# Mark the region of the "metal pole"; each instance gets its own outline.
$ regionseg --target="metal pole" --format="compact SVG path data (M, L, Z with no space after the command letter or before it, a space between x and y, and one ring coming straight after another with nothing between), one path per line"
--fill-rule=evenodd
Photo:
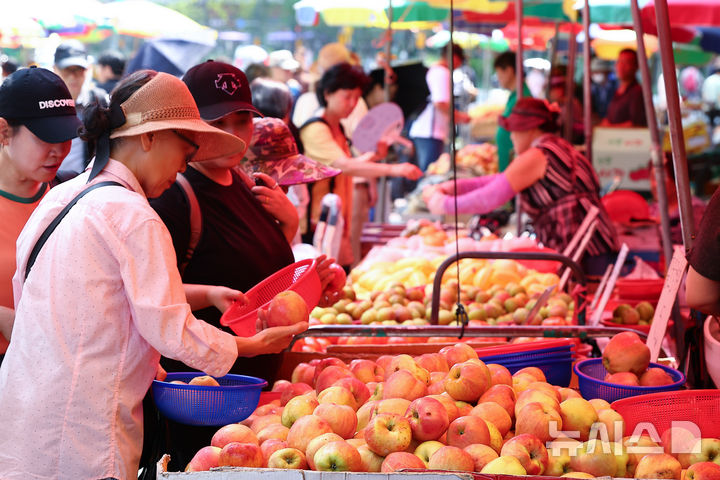
M589 0L585 0L583 12L583 27L585 39L583 46L583 58L584 64L583 73L583 102L584 106L583 111L584 116L583 120L584 126L585 148L585 156L592 165L592 137L593 133L592 120L591 74L590 43L589 29L590 21L590 15Z
M572 28L569 38L569 45L568 60L566 80L566 99L564 107L564 137L568 142L572 142L572 133L573 115L572 100L574 89L574 81L577 47L577 37Z
M515 0L515 8L517 28L517 39L518 43L516 55L516 102L523 98L524 77L523 72L523 38L522 34L523 18L523 7L522 0ZM515 198L516 224L517 235L519 236L523 229L521 201L521 195L518 193Z
M547 77L546 94L546 98L548 97L551 89L552 70L556 63L557 52L559 40L560 26L560 22L556 20L555 25L555 32L550 44L549 58L550 66Z
M387 188L388 182L387 177L380 177L378 188L377 211L376 217L374 223L385 223L387 219L387 209L388 193ZM394 15L392 1L390 0L388 7L388 21L387 32L386 55L386 61L390 66L391 58L391 51L393 34L392 25ZM384 90L385 102L390 101L390 71L386 67L384 75Z
M631 11L637 39L638 60L640 67L646 116L652 144L651 157L651 163L657 186L657 198L661 221L661 238L666 270L669 265L672 255L672 246L668 213L668 204L665 180L665 172L662 161L663 155L658 125L652 99L651 77L644 45L644 30L637 0L631 0Z
M660 53L667 100L670 135L676 184L683 241L686 252L691 248L694 235L694 225L688 174L688 170L683 130L682 126L678 88L670 29L670 25L667 0L655 0L655 7Z

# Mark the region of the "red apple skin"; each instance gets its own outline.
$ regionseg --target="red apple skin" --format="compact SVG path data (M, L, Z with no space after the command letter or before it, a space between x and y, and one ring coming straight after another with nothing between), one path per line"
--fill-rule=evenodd
M266 310L266 321L268 327L286 326L301 322L308 321L309 313L307 304L303 298L297 293L291 290L287 290L279 293L271 300Z
M422 397L413 401L410 405L405 415L409 420L414 440L421 442L437 439L446 431L449 425L449 420L447 412L443 404L439 401L430 397Z
M490 387L479 399L478 403L489 402L491 401L497 403L505 409L513 420L515 417L515 404L517 399L517 395L511 385L498 384Z
M426 469L424 462L414 454L406 452L393 452L386 456L381 465L381 473L390 473L405 469Z
M661 479L680 480L681 472L682 468L680 463L676 458L664 453L648 454L641 458L636 467L634 475L636 479Z
M325 433L331 433L332 429L329 423L324 419L316 415L307 415L298 419L290 428L287 439L288 446L299 450L305 452L308 443L314 438Z
M315 470L314 457L315 453L324 445L332 442L344 440L340 436L334 433L326 433L316 437L309 442L306 448L305 452L306 456L306 460L310 469Z
M257 444L250 443L230 442L222 448L219 454L218 466L234 466L254 468L261 468L264 463L262 452Z
M267 415L276 414L280 415L282 411L282 407L276 404L268 403L269 404L262 405L256 408L256 409L252 414L258 416L263 416ZM291 384L288 384L288 388L290 388Z
M309 385L313 385L315 370L315 366L308 364L310 363L301 362L294 368L291 377L291 383L304 383Z
M316 368L315 389L318 394L327 388L333 385L342 378L354 377L350 370L345 367L341 367L336 365L329 365L317 374L318 370Z
M406 370L398 370L390 375L390 377L385 381L383 393L383 399L398 398L403 398L412 401L426 395L427 391L427 386Z
M257 435L257 433L266 427L273 424L281 424L281 416L277 414L270 414L256 417L250 425L250 429Z
M446 373L450 370L445 356L439 353L426 353L414 358L419 367L423 367L431 373L435 372Z
M367 385L360 380L354 377L345 377L334 383L333 386L341 386L347 388L353 395L356 401L356 404L358 408L367 402L371 395L371 393Z
M456 400L475 403L491 386L491 379L489 370L483 363L478 360L479 364L470 362L466 362L454 365L450 370L444 384L447 393Z
M449 423L455 420L459 416L459 411L457 406L454 401L449 395L445 394L436 394L432 395L428 395L429 398L433 398L439 401L445 408L448 415L448 419Z
M261 452L263 456L264 461L264 465L266 465L269 458L274 452L281 449L288 448L287 442L283 440L275 439L268 439L260 445Z
M496 364L486 364L490 372L491 376L491 381L492 385L504 384L512 387L512 376L508 369L502 365Z
M344 439L352 438L355 434L358 420L355 410L349 406L345 405L331 404L321 404L314 410L313 414L322 418L329 424L333 432L337 434Z
M699 462L690 466L685 473L685 480L720 480L720 465L713 462Z
M523 407L518 413L515 424L515 433L519 435L522 434L531 434L538 438L545 443L554 440L552 433L562 429L562 418L558 410L547 406L537 402L530 402ZM555 429L551 428L554 421Z
M368 446L372 451L381 456L386 456L393 452L404 451L410 446L412 438L412 432L409 421L403 416L392 414L378 414L370 420L364 431L364 437Z
M474 470L478 472L481 471L484 466L491 461L499 457L498 453L490 446L481 444L471 444L463 449L470 455L474 462Z
M475 406L471 412L471 415L477 416L492 423L498 430L501 436L505 436L512 427L512 419L504 408L495 402L482 402Z
M619 372L613 374L607 373L603 380L606 382L616 384L631 386L640 386L638 378L634 373L628 372Z
M285 406L291 399L295 397L314 390L313 387L306 383L298 382L300 383L293 383L290 388L282 392L280 400L280 405Z
M549 462L548 453L546 448L542 441L536 436L529 434L521 434L509 440L503 445L500 456L512 456L518 459L529 475L542 475Z
M428 462L428 469L435 470L460 471L473 471L475 463L471 455L462 449L454 446L445 446L438 449L430 458Z
M257 438L260 445L267 440L272 439L286 440L289 429L283 425L278 423L279 424L271 424L265 427L257 433Z
M447 346L442 348L439 353L444 355L447 363L450 368L455 364L464 362L470 359L477 359L478 357L477 353L470 345L463 343L458 343L452 346Z
M650 352L647 346L635 332L623 332L613 336L604 349L602 357L605 369L610 373L627 372L632 372L638 377L648 368L650 360Z
M331 442L322 446L314 455L314 460L315 468L319 471L361 471L362 467L362 462L359 451L344 440L340 441Z
M213 446L207 446L200 449L193 457L186 467L184 472L191 472L208 471L212 468L217 467L219 463L219 455L221 451L221 448Z
M374 361L367 359L356 359L351 361L350 365L350 369L357 379L365 383L383 381L384 377L384 370Z
M269 468L292 469L303 470L307 468L307 461L304 453L294 448L285 448L274 452L269 458L267 462L267 467Z
M640 386L657 386L668 385L674 383L672 377L664 370L657 367L648 368L640 377L639 382Z
M535 377L536 381L541 382L546 382L546 378L543 371L537 367L526 367L517 371L513 376L519 375L527 373Z
M485 421L478 417L469 415L459 417L450 424L447 431L447 444L453 446L463 449L469 445L478 443L488 445L492 442L489 430Z
M226 425L217 430L211 440L211 446L222 448L229 443L233 442L240 443L252 443L258 446L258 440L256 435L249 427L237 423Z

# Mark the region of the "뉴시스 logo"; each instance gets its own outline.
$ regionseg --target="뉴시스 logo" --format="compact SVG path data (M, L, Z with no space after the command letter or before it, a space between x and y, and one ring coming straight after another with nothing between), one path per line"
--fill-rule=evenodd
M215 87L231 96L240 88L240 82L234 73L220 73L215 81Z
M587 447L589 448L587 453L593 453L592 448L602 448L602 453L621 454L614 450L622 447L617 440L629 437L625 445L627 453L642 455L664 453L661 441L670 442L670 452L674 454L696 454L701 452L701 430L694 422L672 420L669 435L664 432L659 433L653 424L648 422L639 422L630 435L625 435L624 421L615 421L612 426L614 442L610 440L611 436L607 425L597 422L592 425L589 433ZM563 451L567 451L569 456L576 456L582 445L579 431L567 431L559 430L557 422L549 421L549 436L555 439L546 443L547 448L551 455L560 456ZM642 437L648 437L656 445L646 445L638 441Z
M38 105L41 110L51 108L55 108L71 106L74 107L75 104L73 99L52 99L50 100L38 101Z

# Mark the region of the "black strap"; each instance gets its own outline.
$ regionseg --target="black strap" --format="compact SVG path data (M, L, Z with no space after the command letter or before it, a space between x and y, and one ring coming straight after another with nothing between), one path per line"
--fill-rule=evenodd
M26 280L32 267L33 266L40 251L50 236L70 210L81 198L94 189L101 187L114 185L124 187L121 183L113 181L104 181L92 185L80 192L74 199L70 201L48 226L40 236L30 253L25 270L24 280Z
M202 233L202 214L197 197L190 183L182 173L178 173L176 177L176 182L188 203L189 209L190 235L187 250L179 265L179 269L181 276L192 258L195 249L199 243Z

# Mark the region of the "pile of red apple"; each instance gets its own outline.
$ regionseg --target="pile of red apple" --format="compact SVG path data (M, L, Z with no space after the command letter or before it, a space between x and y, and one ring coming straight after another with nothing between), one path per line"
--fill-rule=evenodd
M405 469L437 469L502 474L567 476L583 478L602 476L648 478L670 478L681 480L681 471L687 468L687 480L716 480L720 474L720 466L706 460L720 461L720 440L691 437L689 431L675 428L663 433L664 450L648 436L624 437L624 419L602 399L585 400L574 390L548 384L542 371L530 366L511 375L505 367L480 361L476 352L467 344L458 344L415 357L407 355L381 356L377 360L355 359L348 365L334 357L297 365L290 381L279 380L272 389L281 392L281 399L261 406L245 421L220 428L212 439L212 445L199 450L185 471L205 470L218 466L262 467L327 471L390 472ZM679 453L669 446L697 444L699 453ZM656 446L655 451L638 453L636 446Z
M623 332L612 337L610 341L603 351L603 365L608 373L604 378L604 382L630 386L660 386L674 383L673 378L663 369L656 367L648 368L650 364L650 350L635 332Z

